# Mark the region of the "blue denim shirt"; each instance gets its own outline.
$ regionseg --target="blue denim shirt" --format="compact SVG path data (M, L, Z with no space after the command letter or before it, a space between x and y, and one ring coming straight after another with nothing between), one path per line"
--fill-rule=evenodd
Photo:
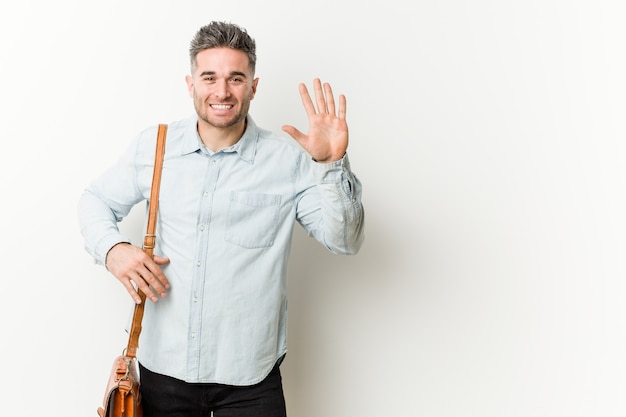
M296 142L257 127L249 115L246 132L234 146L212 153L203 146L198 134L196 117L171 123L168 128L160 194L155 255L171 258L163 270L172 285L168 295L156 303L146 302L137 356L143 365L155 372L190 382L210 382L234 385L251 385L263 380L277 361L287 350L287 297L286 272L295 221L331 252L337 254L355 254L362 244L364 216L361 200L361 184L351 171L347 154L342 160L327 164L316 163ZM157 127L153 126L140 133L117 163L90 184L80 198L78 206L79 220L87 251L102 265L110 248L119 242L129 242L128 238L120 234L118 224L136 204L149 199L153 170Z

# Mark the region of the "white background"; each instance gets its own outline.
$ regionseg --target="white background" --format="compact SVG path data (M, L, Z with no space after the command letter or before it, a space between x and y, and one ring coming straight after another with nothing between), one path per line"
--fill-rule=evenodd
M87 255L77 226L76 203L86 183L109 165L142 128L189 115L194 111L183 80L188 71L187 45L197 29L211 20L228 20L246 27L257 41L259 88L250 112L259 125L278 132L284 123L307 128L296 85L319 76L348 98L351 166L363 182L367 242L355 257L332 256L298 230L290 270L289 353L282 369L289 413L294 417L414 416L435 417L626 417L625 251L626 109L626 3L620 0L332 1L132 1L26 0L0 5L0 77L1 293L2 416L96 416L112 361L128 341L123 329L132 302L117 281ZM134 213L121 224L130 235L141 236L141 215Z

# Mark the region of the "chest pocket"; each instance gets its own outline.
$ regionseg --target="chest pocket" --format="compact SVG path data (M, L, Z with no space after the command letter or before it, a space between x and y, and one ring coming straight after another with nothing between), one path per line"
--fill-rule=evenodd
M225 240L229 242L245 248L258 248L267 247L273 245L277 231L279 210L281 201L281 195L276 195L245 192L232 192L230 196L229 209L225 234Z

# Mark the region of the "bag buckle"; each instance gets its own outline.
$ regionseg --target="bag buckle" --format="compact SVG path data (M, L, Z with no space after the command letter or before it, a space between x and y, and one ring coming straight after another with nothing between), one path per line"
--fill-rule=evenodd
M153 249L155 248L156 234L145 234L145 235L142 248L145 249ZM148 243L148 239L151 239L152 244L150 244Z

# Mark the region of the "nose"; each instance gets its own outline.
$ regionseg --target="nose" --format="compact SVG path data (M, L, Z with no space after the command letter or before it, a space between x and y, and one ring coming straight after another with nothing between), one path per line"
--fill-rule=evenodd
M224 99L222 98L227 98L230 96L230 92L228 82L227 80L219 80L214 84L213 95L219 98Z

